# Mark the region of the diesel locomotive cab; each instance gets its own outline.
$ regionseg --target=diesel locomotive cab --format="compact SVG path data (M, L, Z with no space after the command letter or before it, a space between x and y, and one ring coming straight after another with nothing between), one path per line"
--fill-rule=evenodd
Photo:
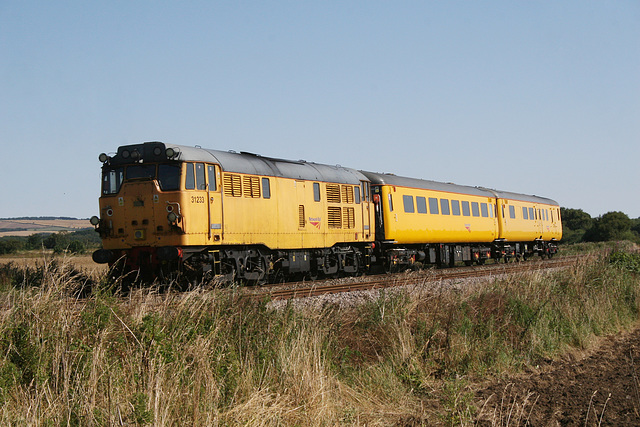
M179 194L182 172L182 164L179 150L157 141L120 147L115 155L99 154L99 160L103 163L102 172L100 206L100 216L94 216L90 220L103 240L103 249L93 252L93 260L98 263L114 263L119 259L125 257L124 261L132 266L145 266L149 269L155 270L159 262L179 259L179 249L170 245L179 243L170 237L181 234L181 218Z

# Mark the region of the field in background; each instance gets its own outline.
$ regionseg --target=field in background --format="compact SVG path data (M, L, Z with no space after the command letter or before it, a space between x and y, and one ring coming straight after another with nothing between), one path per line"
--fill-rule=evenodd
M53 233L63 231L77 231L92 227L88 219L2 219L0 222L0 237L11 236L28 236L37 233Z
M95 274L99 275L107 271L107 264L96 264L92 259L91 254L78 255L60 254L54 254L52 250L45 250L38 251L31 251L7 255L0 255L0 265L11 263L21 267L30 267L35 268L49 263L55 259L72 266L80 271L84 271L91 275Z

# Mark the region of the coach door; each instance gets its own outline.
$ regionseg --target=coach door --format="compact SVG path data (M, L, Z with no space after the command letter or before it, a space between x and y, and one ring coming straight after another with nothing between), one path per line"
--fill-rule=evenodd
M207 164L207 189L208 209L207 213L208 221L208 239L212 242L221 242L223 233L222 204L222 196L219 183L222 183L221 176L220 167L216 165Z
M370 187L370 183L366 181L361 181L360 190L362 196L361 207L363 230L364 235L363 236L364 240L370 240L372 232L371 229L371 224Z

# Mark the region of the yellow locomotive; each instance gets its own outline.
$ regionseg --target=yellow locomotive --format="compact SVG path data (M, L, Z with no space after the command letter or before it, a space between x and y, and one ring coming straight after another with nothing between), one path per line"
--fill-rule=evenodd
M255 282L301 274L318 275L355 274L367 269L371 261L373 235L373 210L369 197L369 181L363 174L353 169L312 163L268 158L248 153L227 152L152 142L120 147L114 156L102 155L102 194L100 198L100 217L93 217L92 221L102 238L104 248L93 253L94 262L115 264L119 259L126 271L138 271L148 277L162 276L178 270L198 276L205 274Z
M179 272L195 278L215 276L227 281L238 280L259 283L296 276L316 277L363 273L374 267L389 269L418 262L452 266L455 262L482 263L488 258L505 259L535 255L553 256L562 234L558 204L551 199L368 172L337 166L270 158L244 152L238 153L152 142L119 147L114 155L101 154L102 170L102 192L99 202L101 214L90 219L102 237L103 248L93 253L94 262L120 265L124 270L151 279Z

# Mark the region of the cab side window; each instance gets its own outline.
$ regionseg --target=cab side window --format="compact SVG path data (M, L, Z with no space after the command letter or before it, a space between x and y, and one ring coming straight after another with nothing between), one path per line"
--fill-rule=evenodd
M212 191L216 191L217 189L215 166L211 165L207 165L207 170L209 186L209 190Z
M196 181L197 189L200 190L206 190L205 171L205 167L203 163L196 163L195 165L196 177Z
M195 175L194 164L192 163L187 163L186 166L185 188L187 190L194 190L195 188Z

